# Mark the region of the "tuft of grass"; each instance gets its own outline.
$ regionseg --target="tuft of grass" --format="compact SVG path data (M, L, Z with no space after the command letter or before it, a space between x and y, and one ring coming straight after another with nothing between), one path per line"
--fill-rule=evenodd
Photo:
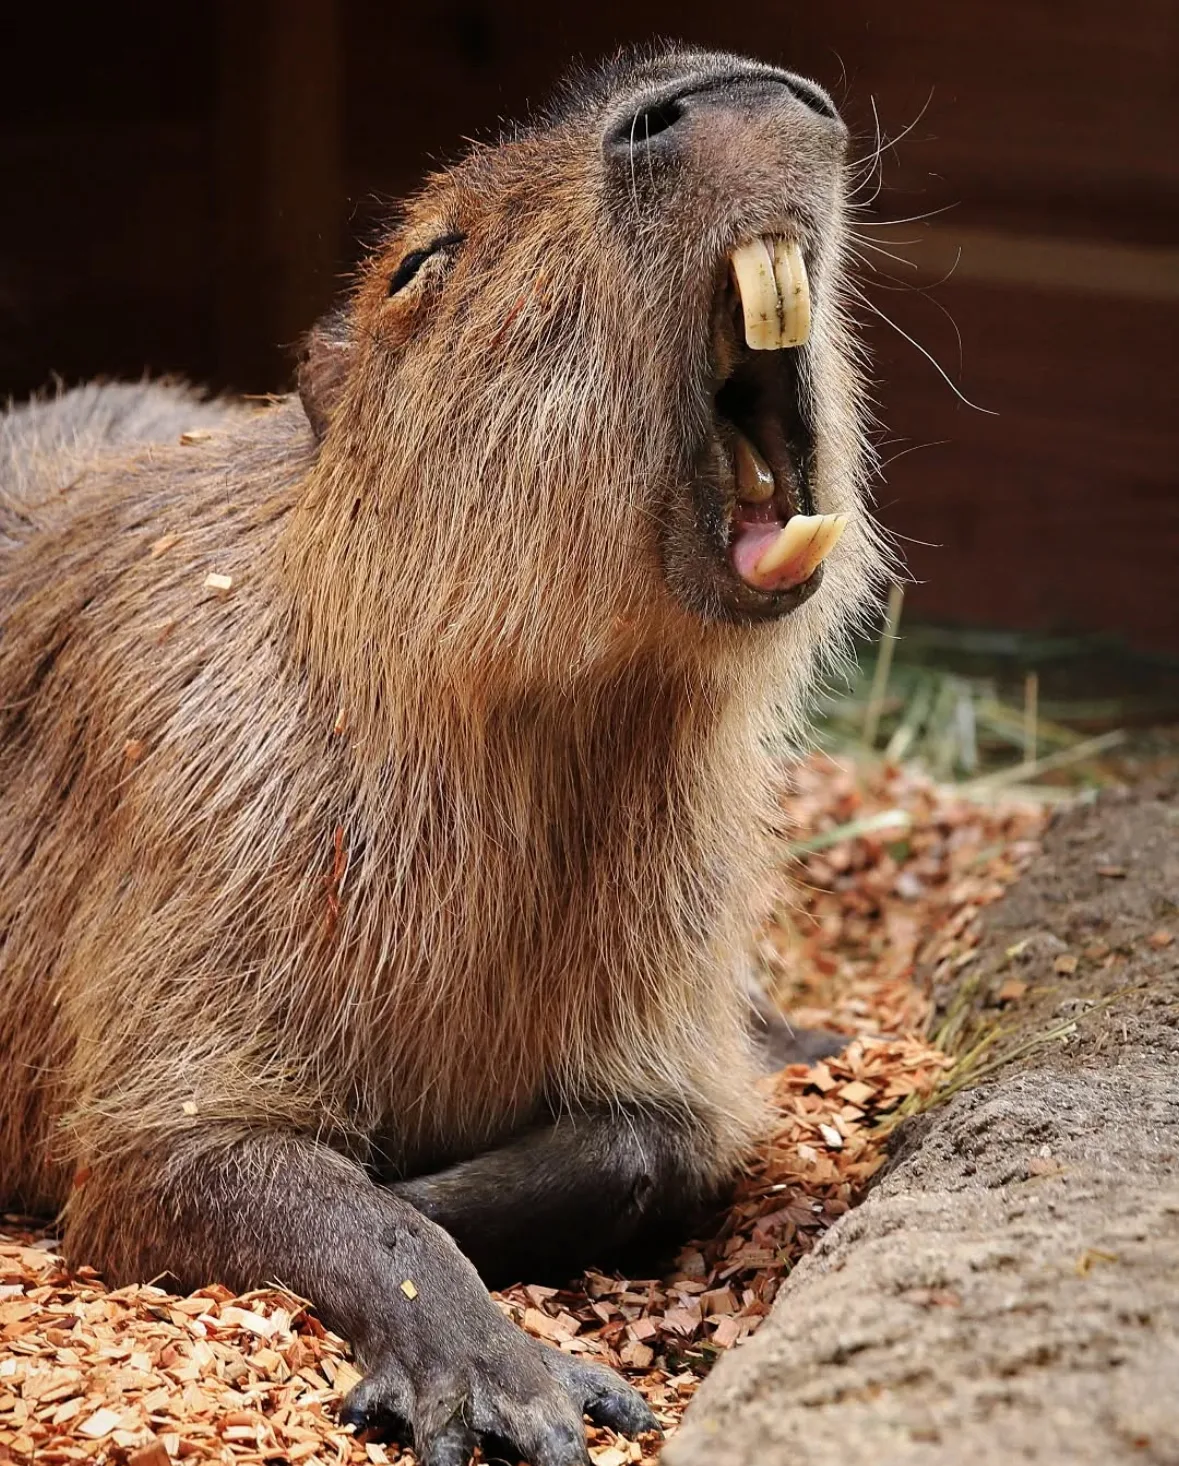
M1046 637L1032 633L993 632L918 625L901 628L902 598L894 587L880 640L862 648L858 668L844 688L829 689L817 707L819 744L841 757L884 756L892 762L916 762L941 781L961 782L971 797L988 797L997 788L1048 802L1110 783L1117 777L1106 756L1127 739L1126 728L1179 719L1179 661L1135 654L1106 637Z

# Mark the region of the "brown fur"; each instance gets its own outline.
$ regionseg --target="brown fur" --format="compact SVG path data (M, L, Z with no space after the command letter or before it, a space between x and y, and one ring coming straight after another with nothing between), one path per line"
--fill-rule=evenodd
M862 609L881 556L862 501L865 466L853 348L839 304L842 226L838 165L800 144L787 161L771 136L719 124L700 188L669 212L654 180L634 179L634 205L604 197L596 125L608 91L433 178L365 268L325 373L297 397L260 410L199 402L175 386L87 389L12 411L0 432L0 1073L0 1195L8 1205L68 1209L68 1247L124 1277L178 1262L152 1252L150 1206L128 1224L128 1180L147 1196L176 1157L274 1127L406 1174L479 1152L543 1112L598 1104L685 1105L707 1125L716 1177L732 1170L756 1121L742 971L759 875L769 854L771 775L762 740L798 723L814 671ZM800 199L816 266L810 381L816 420L818 508L855 513L817 594L784 620L749 625L704 618L672 589L692 572L690 543L676 529L701 431L698 380L710 352L709 308L732 231L763 232ZM467 235L452 263L430 261L412 290L388 299L387 281L406 252L452 229ZM233 576L228 594L204 587L209 572ZM212 437L181 445L179 430L205 425Z

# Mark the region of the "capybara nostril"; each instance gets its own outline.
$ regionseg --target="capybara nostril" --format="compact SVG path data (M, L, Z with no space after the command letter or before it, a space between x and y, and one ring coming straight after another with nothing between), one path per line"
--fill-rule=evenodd
M607 150L618 149L629 152L648 147L654 141L670 131L683 118L684 110L679 98L674 97L643 105L629 117L616 124L610 131L607 138Z
M808 79L793 73L782 73L783 82L796 98L812 111L829 120L841 123L838 111L832 99L824 89Z

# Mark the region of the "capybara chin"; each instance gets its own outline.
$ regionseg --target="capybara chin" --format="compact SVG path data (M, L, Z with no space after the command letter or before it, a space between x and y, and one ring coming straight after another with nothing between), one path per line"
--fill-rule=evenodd
M169 1273L181 1284L286 1282L353 1340L368 1373L345 1407L349 1420L400 1419L426 1462L457 1462L481 1439L504 1440L536 1466L584 1460L583 1415L630 1432L653 1424L639 1396L609 1372L537 1344L502 1318L479 1279L600 1260L691 1213L733 1174L757 1119L743 972L771 810L764 739L799 716L809 678L866 603L882 560L866 508L856 351L841 310L845 131L825 93L792 74L731 56L667 49L624 58L569 85L543 117L431 178L363 268L351 299L306 341L298 394L263 409L199 399L170 385L87 387L10 411L0 430L0 1195L6 1206L65 1210L65 1248L118 1281Z

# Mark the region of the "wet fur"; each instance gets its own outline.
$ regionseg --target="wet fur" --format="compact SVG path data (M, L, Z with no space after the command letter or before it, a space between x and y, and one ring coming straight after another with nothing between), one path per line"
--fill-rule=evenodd
M717 1181L733 1171L758 1120L742 973L760 878L771 855L773 772L762 741L799 725L812 679L861 613L882 560L862 499L866 467L854 350L839 304L842 210L837 183L821 191L766 156L765 228L804 191L817 266L811 372L820 451L815 477L821 511L856 511L818 594L785 621L749 626L705 618L684 520L707 403L701 391L719 246L738 213L759 233L756 179L734 200L701 191L680 234L669 229L657 178L598 183L595 119L611 104L611 76L592 79L552 118L432 179L362 272L323 390L260 409L200 401L174 385L87 388L11 411L0 432L0 974L0 1196L7 1206L66 1210L69 1250L128 1278L165 1266L197 1280L211 1253L195 1242L188 1263L152 1244L150 1204L127 1226L128 1188L165 1199L182 1159L272 1130L324 1143L392 1179L480 1153L544 1116L605 1106L690 1111L700 1128L702 1169ZM387 281L406 252L453 228L467 235L451 265L431 263L407 298L387 298ZM720 134L715 173L740 145L744 178L761 165L747 138ZM209 572L233 576L228 594L205 588ZM205 425L212 436L183 446L180 431Z

